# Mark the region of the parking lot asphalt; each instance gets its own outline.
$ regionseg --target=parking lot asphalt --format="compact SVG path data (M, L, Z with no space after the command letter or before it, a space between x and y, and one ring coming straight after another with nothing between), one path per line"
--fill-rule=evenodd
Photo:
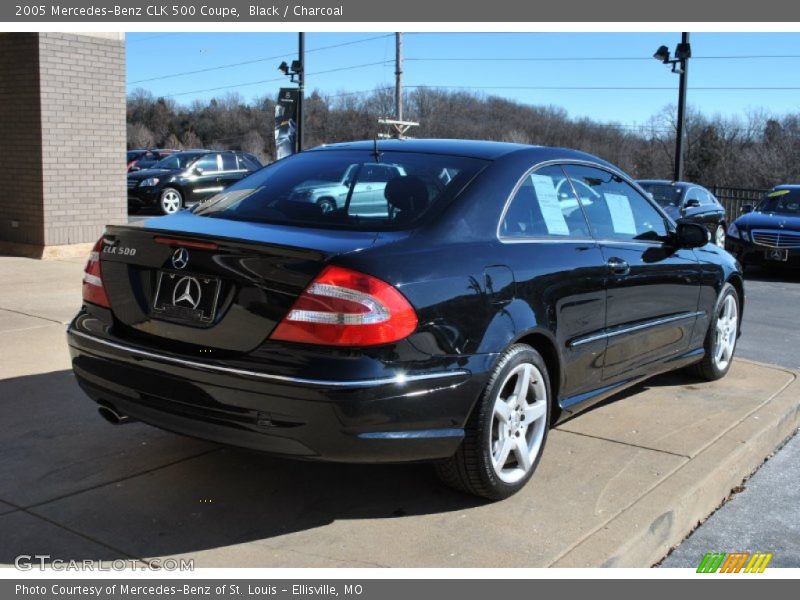
M653 379L553 430L539 470L525 490L508 500L492 504L442 488L427 465L368 466L291 462L169 434L139 423L114 428L100 418L71 375L63 328L79 305L82 260L39 261L0 257L0 279L14 284L0 287L0 403L5 417L0 425L0 564L11 564L16 554L50 554L52 558L107 560L117 558L192 557L197 567L242 566L276 567L335 566L648 566L658 561L705 517L797 427L800 384L791 370L738 360L726 380L709 385L676 373ZM755 281L749 287L746 335L757 330L756 289L784 283ZM756 352L771 341L765 338L753 346Z
M773 552L772 567L800 567L800 448L800 435L796 435L762 466L743 486L741 490L699 527L663 561L662 567L696 567L706 552L723 551ZM781 273L752 269L747 272L746 292L747 302L743 332L737 351L738 355L796 370L800 369L800 329L796 324L800 302L800 273Z

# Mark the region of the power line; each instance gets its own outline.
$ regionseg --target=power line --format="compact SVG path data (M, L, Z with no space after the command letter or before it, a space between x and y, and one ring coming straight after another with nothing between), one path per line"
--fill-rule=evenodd
M505 85L491 86L462 86L440 85L408 85L407 88L438 90L528 90L555 91L576 91L580 90L595 91L675 91L677 87L643 86L509 86ZM795 91L800 90L800 86L765 86L707 87L690 87L691 91Z
M183 92L160 96L163 97L174 97L222 90L276 82L285 81L285 76L276 78L235 84L197 90ZM342 67L309 73L307 75L312 76L363 68L380 65L384 65L385 61L376 61L378 62L367 63Z
M265 57L200 69L169 74L129 82L127 85L131 85L160 80L214 71L248 65L262 62L283 59L294 55L294 51L290 51L278 55ZM333 49L390 37L395 34L382 34L384 35L375 36L319 47L312 49L306 50L306 54L320 51Z
M629 61L652 61L654 57L634 57L614 56L598 57L594 56L562 57L551 57L407 57L406 61L429 62L562 62ZM721 55L719 56L693 56L691 60L735 60L740 59L744 60L755 59L800 59L800 55Z

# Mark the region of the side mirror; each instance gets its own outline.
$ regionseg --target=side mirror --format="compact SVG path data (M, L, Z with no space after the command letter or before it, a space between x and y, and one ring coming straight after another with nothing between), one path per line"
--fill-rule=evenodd
M710 240L710 233L705 227L696 223L682 221L677 223L677 228L675 235L677 246L681 248L698 248L706 245Z
M196 166L193 170L196 175L201 175L204 173L204 169L202 167Z
M749 213L753 211L755 207L751 204L744 204L741 208L741 213Z
M685 203L685 208L695 208L700 206L700 202L699 199L693 198L692 199L688 199Z

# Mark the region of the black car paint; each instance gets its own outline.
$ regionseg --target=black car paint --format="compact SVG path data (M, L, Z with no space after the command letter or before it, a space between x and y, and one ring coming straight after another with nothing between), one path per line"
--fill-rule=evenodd
M173 431L291 456L346 461L401 461L445 458L456 451L469 415L501 353L516 341L534 345L547 361L557 402L553 421L563 419L649 376L699 361L716 299L725 282L732 282L744 303L741 270L732 256L711 244L692 250L661 241L623 244L590 238L555 243L541 240L512 243L498 238L498 222L506 204L523 175L544 164L587 164L611 171L630 183L630 179L602 160L577 151L494 143L419 140L380 142L383 150L469 155L491 162L452 204L413 230L382 232L354 232L233 222L185 213L149 220L142 226L108 227L106 238L109 245L137 248L136 256L104 252L102 266L114 312L87 304L70 326L68 335L75 373L81 386L97 402L110 404L132 416ZM415 307L420 323L412 336L391 345L363 348L332 348L273 341L267 336L298 294L325 265L332 262L392 282ZM192 250L192 268L226 281L217 323L210 327L189 327L149 316L154 269L166 268L174 246L152 243L154 236L167 236L181 240L218 242L218 250ZM623 254L632 270L621 276L609 271L608 257ZM373 152L373 142L336 145L310 152L334 152L341 148Z

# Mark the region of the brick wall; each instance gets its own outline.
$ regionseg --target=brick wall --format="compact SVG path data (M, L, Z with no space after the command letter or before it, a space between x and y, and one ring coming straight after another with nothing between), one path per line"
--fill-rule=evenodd
M6 34L0 34L0 156L5 172L4 181L0 188L0 240L18 243L40 245L44 243L41 144L41 125L39 115L39 42L37 34L29 33Z
M50 246L83 243L96 240L106 223L125 222L127 207L125 183L125 150L126 146L124 42L121 35L104 36L58 33L0 34L0 131L12 133L0 136L0 154L11 172L0 190L0 241ZM10 221L19 221L19 226L12 229Z

